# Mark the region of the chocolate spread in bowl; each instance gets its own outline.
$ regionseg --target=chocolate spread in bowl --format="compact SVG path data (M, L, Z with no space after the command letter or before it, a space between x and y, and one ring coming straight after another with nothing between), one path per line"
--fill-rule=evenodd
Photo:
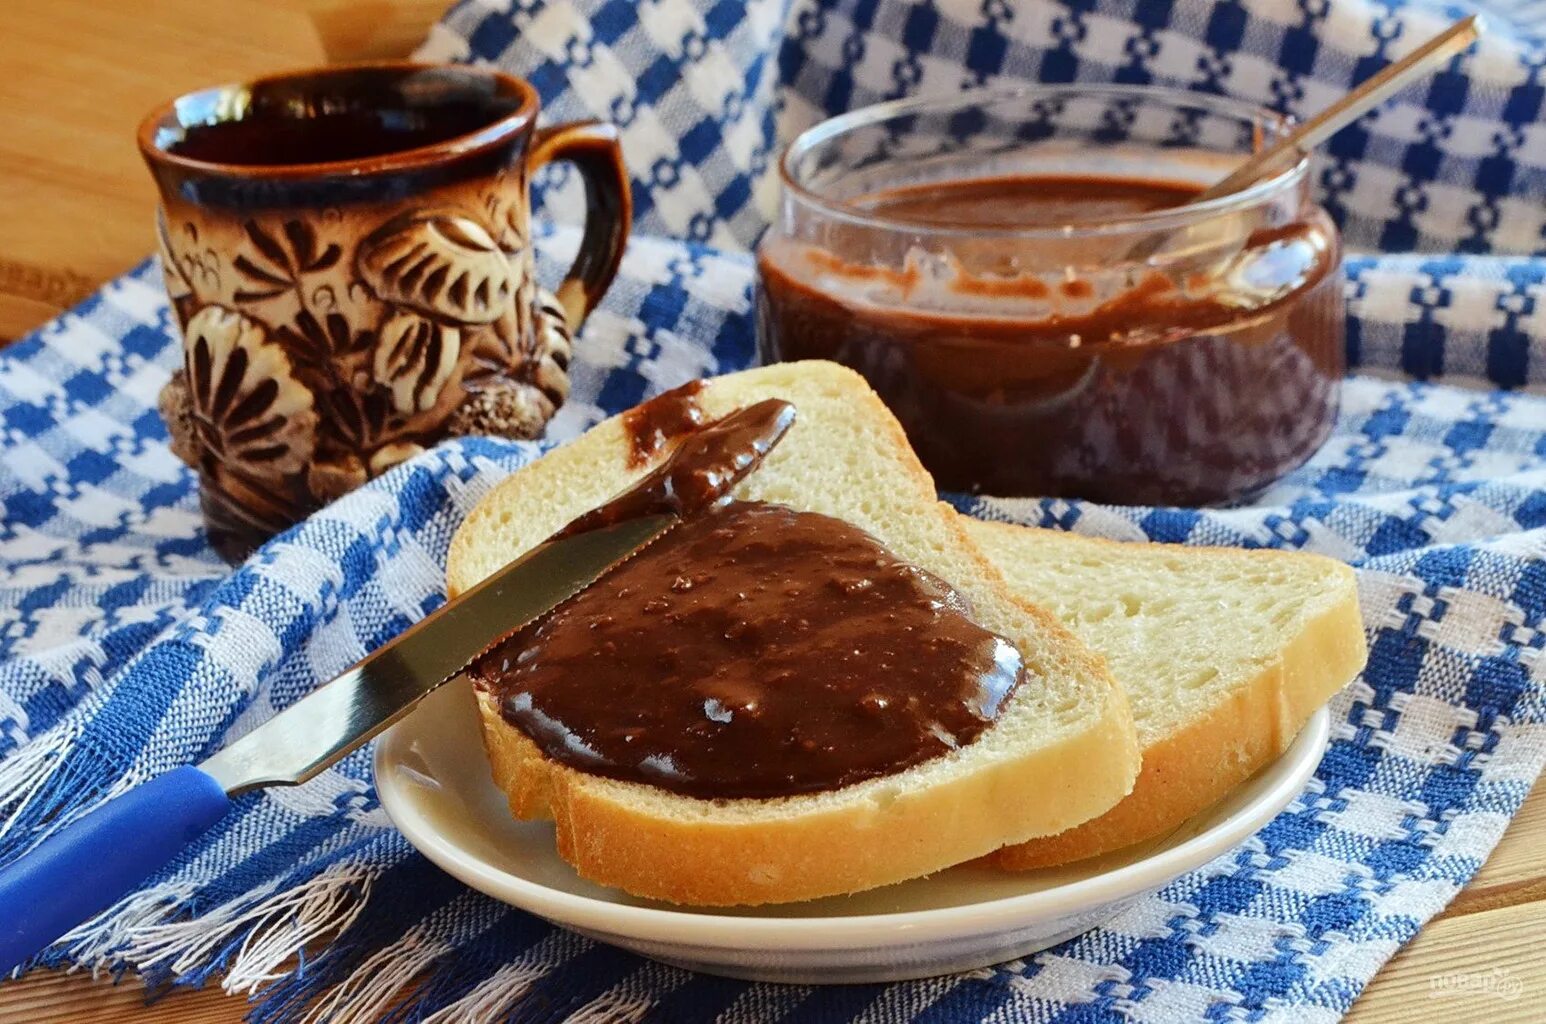
M1067 275L1025 272L1011 257L1017 249L969 228L1082 224L1175 206L1198 190L1185 182L1092 178L1006 177L894 190L853 201L879 215L967 229L947 245L954 262L944 277L911 260L899 268L837 254L864 247L855 241L827 249L774 235L759 249L759 343L764 361L826 358L861 372L897 416L920 458L942 489L1005 495L1065 495L1126 504L1204 504L1247 495L1299 464L1324 440L1334 419L1343 355L1344 312L1337 236L1323 210L1307 206L1301 218L1241 237L1238 257L1190 274L1166 275L1135 263L1130 275L1117 272L1134 240L1057 241L1059 257L1087 268Z
M480 687L498 697L503 716L556 761L580 770L702 798L765 798L823 791L898 772L972 742L997 716L1022 675L1022 656L1009 642L974 623L965 597L931 573L900 560L868 533L839 519L769 503L727 499L730 486L752 469L793 418L793 406L770 399L687 433L662 465L617 499L572 523L564 533L593 528L634 515L672 510L685 520L542 620L489 650L469 670Z

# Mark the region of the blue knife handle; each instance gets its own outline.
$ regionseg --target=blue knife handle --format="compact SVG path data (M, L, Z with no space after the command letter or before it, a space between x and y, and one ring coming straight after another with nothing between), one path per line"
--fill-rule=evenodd
M0 978L77 925L112 905L161 867L165 866L185 845L219 821L229 807L229 799L218 781L196 767L184 766L162 775L107 803L57 833L0 871Z

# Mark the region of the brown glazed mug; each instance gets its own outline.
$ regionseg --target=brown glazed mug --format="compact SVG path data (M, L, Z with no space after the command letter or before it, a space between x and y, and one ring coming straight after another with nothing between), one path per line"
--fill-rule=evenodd
M162 392L160 404L176 454L200 472L202 505L212 545L234 559L306 514L449 435L537 436L567 395L571 337L617 273L631 218L630 193L614 127L593 122L537 129L538 97L525 81L487 69L384 62L310 70L187 94L151 113L139 128L138 143L161 192L157 226L165 281L183 338L185 363ZM584 180L588 207L579 255L554 294L537 285L530 239L529 179L534 169L551 161L572 161Z

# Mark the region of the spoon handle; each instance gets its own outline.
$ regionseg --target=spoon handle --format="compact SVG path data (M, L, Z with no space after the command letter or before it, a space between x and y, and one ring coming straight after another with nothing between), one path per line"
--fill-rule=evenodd
M1188 201L1193 203L1238 191L1258 179L1278 170L1290 159L1297 161L1329 137L1429 72L1432 67L1466 50L1480 35L1482 24L1479 15L1471 15L1457 22L1400 60L1387 66L1315 116L1297 125L1274 145L1255 154L1228 175Z

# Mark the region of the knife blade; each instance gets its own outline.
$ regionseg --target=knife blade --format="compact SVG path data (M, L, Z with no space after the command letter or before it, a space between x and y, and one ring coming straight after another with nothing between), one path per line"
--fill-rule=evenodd
M76 925L112 905L225 815L231 798L256 787L304 783L409 712L421 699L461 671L482 652L577 593L675 525L677 515L649 515L543 543L450 602L336 678L196 766L180 767L142 784L85 815L0 870L0 978Z
M795 407L782 400L765 399L720 419L683 439L658 468L601 507L577 518L556 535L446 605L327 684L197 766L179 767L127 791L57 832L0 871L0 977L8 973L75 925L112 905L225 815L233 797L263 785L300 785L380 732L492 646L584 589L611 568L673 527L680 516L722 500L782 439L794 421Z
M199 764L199 768L219 782L230 797L267 785L295 785L305 782L408 713L424 697L468 666L478 655L584 589L611 568L656 539L678 521L675 516L662 514L632 519L604 528L545 542L413 626L328 683Z

